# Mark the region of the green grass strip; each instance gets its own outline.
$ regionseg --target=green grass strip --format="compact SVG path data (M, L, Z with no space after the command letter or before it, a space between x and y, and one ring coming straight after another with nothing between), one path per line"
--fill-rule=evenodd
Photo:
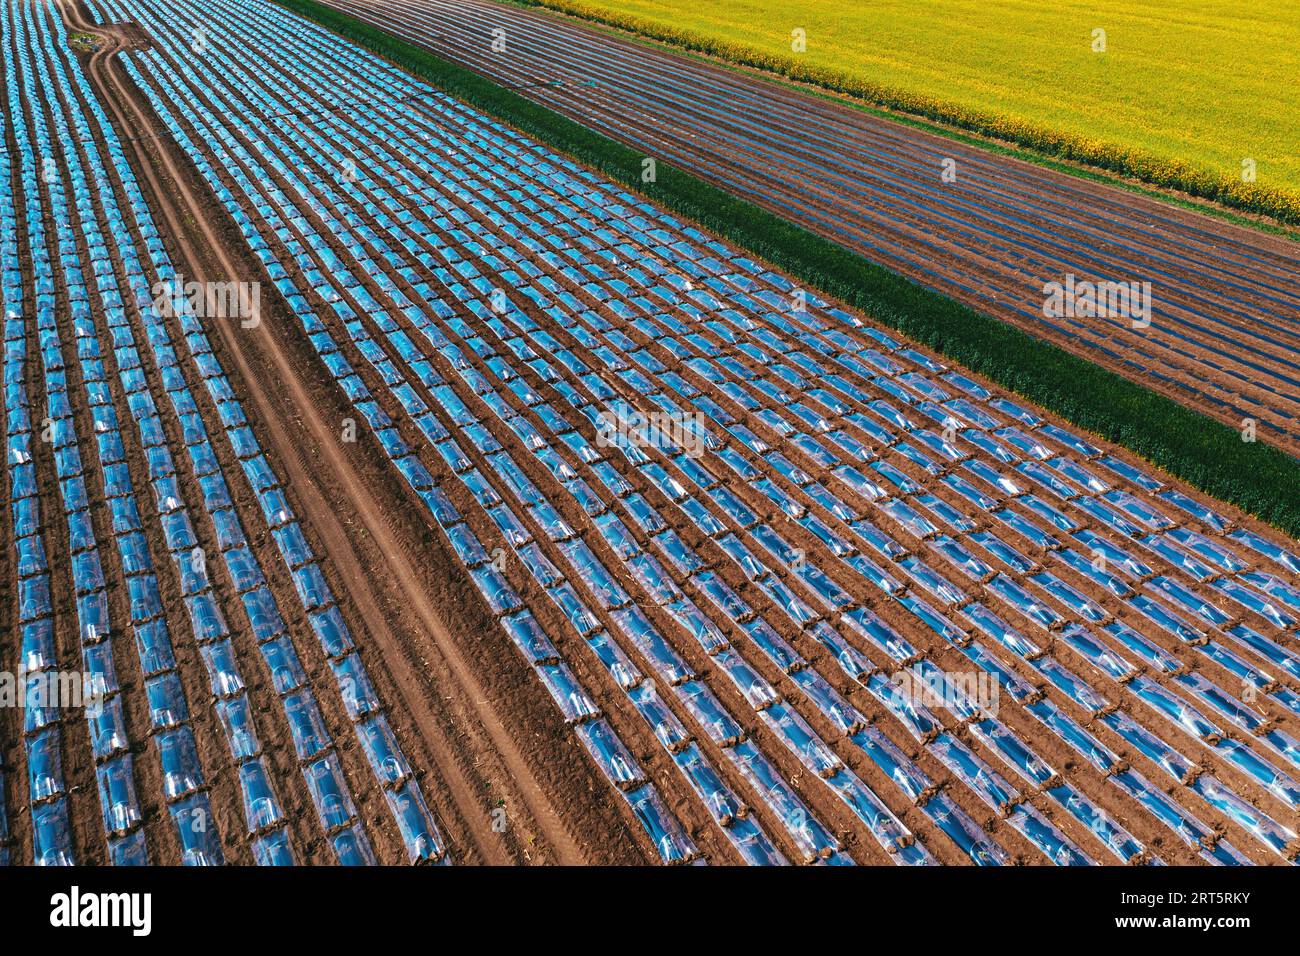
M852 304L866 314L1073 423L1125 447L1211 496L1233 503L1295 537L1300 537L1300 460L1262 441L1244 442L1239 432L1122 376L871 263L862 256L664 162L657 162L657 182L641 182L643 155L462 66L314 0L275 0L278 4L383 57L438 88L764 258L813 288Z

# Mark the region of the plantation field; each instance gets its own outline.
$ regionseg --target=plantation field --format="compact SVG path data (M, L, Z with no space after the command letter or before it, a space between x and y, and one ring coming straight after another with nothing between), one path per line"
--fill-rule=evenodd
M1250 207L1292 209L1300 204L1300 155L1294 148L1294 80L1300 73L1300 24L1291 0L1266 0L1249 6L1194 0L1059 2L1048 5L1032 0L711 0L528 0L533 3L594 18L862 95L882 104L899 107L1169 185ZM1253 186L1242 182L1242 160L1255 159L1257 179ZM792 52L792 30L806 30L806 52ZM1093 29L1105 30L1105 52L1094 52Z

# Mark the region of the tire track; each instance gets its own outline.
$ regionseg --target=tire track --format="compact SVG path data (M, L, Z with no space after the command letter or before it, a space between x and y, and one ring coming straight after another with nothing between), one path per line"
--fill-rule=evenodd
M418 673L402 642L388 629L380 600L363 570L368 567L354 547L337 514L330 507L310 507L305 512L333 558L330 566L341 576L398 689L404 710L415 716L423 744L432 755L468 830L463 836L485 863L511 862L500 836L488 826L488 812L464 767L467 758L439 726L426 702L431 682L443 692L457 687L462 719L472 714L480 742L489 742L501 766L493 776L527 813L522 830L535 828L544 848L561 864L585 863L586 854L495 710L440 614L430 601L402 545L390 529L373 494L337 441L333 424L325 422L267 323L258 325L259 353L269 358L292 401L294 424L305 433L291 438L283 409L271 407L266 392L253 387L244 393L255 406L302 502L326 496L314 475L322 464L337 478L375 548L385 556L402 601L430 636L441 661L426 666L451 680L434 680ZM111 56L135 40L125 29L91 23L75 5L61 4L69 25L108 39L91 57L88 71L106 110L121 129L139 134L125 138L153 201L150 206L164 217L193 277L202 281L208 272L195 240L199 239L223 276L232 277L249 272L236 266L171 152L154 131L158 126L135 101L124 79L112 67ZM215 323L228 355L233 357L244 382L259 379L229 323ZM298 442L308 441L324 461L309 466ZM152 159L162 166L158 170L142 145L152 140ZM486 759L481 751L470 762Z

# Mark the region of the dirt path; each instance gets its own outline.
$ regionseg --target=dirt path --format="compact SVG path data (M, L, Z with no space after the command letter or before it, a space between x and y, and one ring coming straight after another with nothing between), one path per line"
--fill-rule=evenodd
M473 671L439 611L429 599L404 543L394 534L370 485L337 438L337 420L327 421L295 371L271 322L263 322L245 338L231 323L213 323L244 382L259 382L248 349L249 338L256 338L256 354L276 371L276 386L291 400L287 408L275 402L264 388L250 388L240 393L255 407L310 524L322 541L349 597L354 601L375 649L396 688L400 710L412 716L417 731L455 805L465 831L459 834L483 863L506 863L527 858L569 864L585 863L591 851L579 843ZM199 197L167 144L155 133L160 124L137 102L124 75L111 63L114 53L139 44L141 32L129 26L92 24L74 3L60 4L71 27L106 38L89 59L89 75L107 112L122 131L154 210L163 217L193 279L235 278L251 271L236 264L218 227L205 210L212 204ZM406 641L391 630L383 608L387 603L366 570L374 566L355 546L343 522L368 539L370 555L382 555L400 604L410 611L432 643L433 660L413 661ZM506 794L517 839L511 842L492 829L485 789ZM324 475L337 481L339 493L331 499Z

